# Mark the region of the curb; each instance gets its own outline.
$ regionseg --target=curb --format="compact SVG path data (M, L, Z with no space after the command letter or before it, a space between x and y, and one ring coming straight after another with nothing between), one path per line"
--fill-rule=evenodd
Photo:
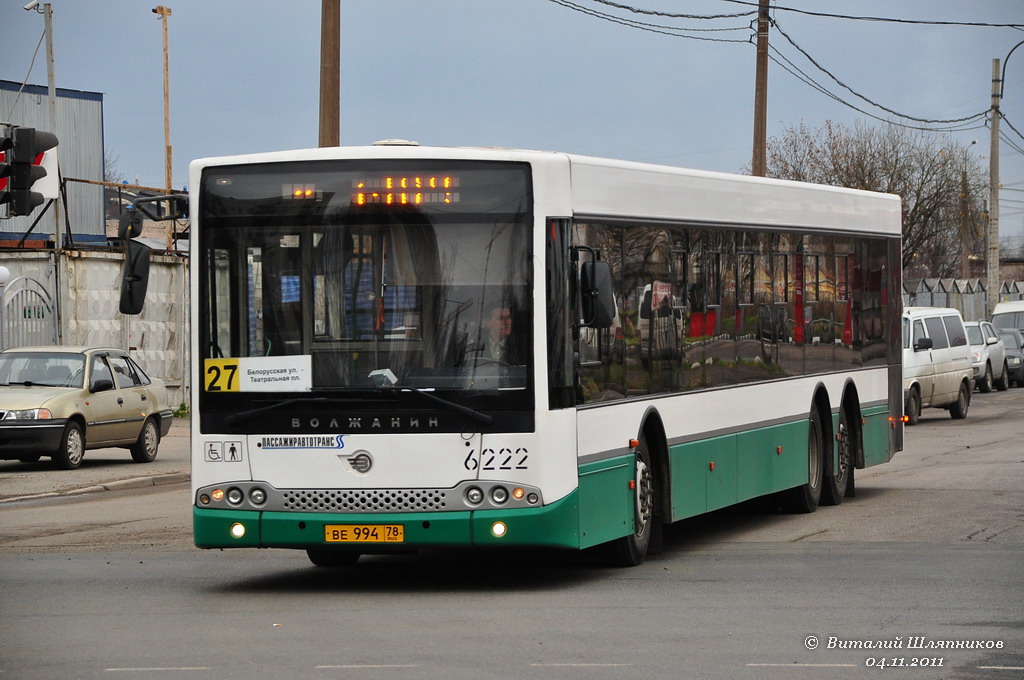
M183 472L132 478L114 481L102 484L51 492L30 495L0 498L0 505L11 502L47 498L82 495L106 491L133 489L172 484L190 481L191 475L187 472Z

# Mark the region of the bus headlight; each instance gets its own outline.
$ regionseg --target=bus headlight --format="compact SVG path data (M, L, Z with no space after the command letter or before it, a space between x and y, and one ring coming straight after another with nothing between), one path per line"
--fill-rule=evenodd
M496 504L503 504L509 499L509 494L506 488L501 486L495 486L491 491L491 499Z
M230 528L230 532L231 536L237 539L241 538L245 535L246 531L245 527L240 523L233 523Z
M235 505L241 504L244 498L243 492L238 487L233 487L228 489L226 496L228 503Z
M266 492L261 487L253 487L249 493L249 500L255 505L261 505L266 502L267 496Z
M474 486L467 489L465 493L465 497L467 502L472 505L477 505L481 503L484 497L483 491L479 488Z
M491 530L492 534L497 538L501 538L505 536L507 532L507 526L504 522L498 521L493 524Z

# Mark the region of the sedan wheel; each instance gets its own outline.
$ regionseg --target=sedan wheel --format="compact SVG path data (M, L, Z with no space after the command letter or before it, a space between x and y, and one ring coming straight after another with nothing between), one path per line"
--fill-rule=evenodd
M70 470L79 468L83 460L85 448L85 441L82 428L77 422L71 421L66 425L59 448L53 455L52 459L55 466L62 469Z
M134 461L141 463L151 462L156 458L159 444L159 432L155 421L151 417L145 421L137 442L130 447L131 454Z

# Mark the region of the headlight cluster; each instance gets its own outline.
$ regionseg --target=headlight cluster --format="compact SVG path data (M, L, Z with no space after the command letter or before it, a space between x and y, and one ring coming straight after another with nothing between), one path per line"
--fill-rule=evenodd
M214 488L208 493L201 493L198 499L200 505L207 506L213 504L222 504L226 501L229 506L236 507L242 506L246 499L246 491L236 486L225 488ZM266 503L268 497L266 490L259 486L253 486L248 489L248 499L250 506L260 507Z
M3 420L35 420L52 419L52 414L47 408L38 408L36 409L12 410L6 412Z
M534 505L540 500L538 494L532 492L528 493L521 487L516 487L511 490L500 484L490 487L488 492L478 486L471 486L465 489L464 498L467 505L473 507L481 505L487 498L491 506L502 506L510 500L521 501L525 498L527 504Z

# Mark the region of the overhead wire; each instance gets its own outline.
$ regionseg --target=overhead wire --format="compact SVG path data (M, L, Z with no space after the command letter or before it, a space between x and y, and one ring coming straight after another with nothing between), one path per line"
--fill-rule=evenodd
M941 20L920 20L889 17L863 16L811 11L790 7L775 5L773 10L826 18L875 22L943 26L1024 29L1024 24L956 21ZM728 2L745 6L758 7L760 3L749 0L720 0L724 2Z
M985 109L964 117L944 119L923 117L906 114L886 106L857 91L826 68L779 26L777 19L769 18L770 23L784 39L820 72L869 106L878 109L895 118L884 117L847 100L820 83L786 56L773 44L769 44L771 60L802 83L838 103L873 119L911 129L941 132L957 132L982 128L989 109ZM621 17L568 0L547 0L560 6L592 17L633 28L670 36L709 41L754 44L756 32L753 21L742 29L750 32L745 39L713 38L686 34L693 32L728 31L742 30L737 27L704 29L670 26ZM635 14L675 19L700 20L714 20L753 16L757 11L730 14L706 14L678 13L642 8L610 0L591 0L591 2ZM806 11L775 5L772 10L843 19L881 21L899 23L1024 28L1024 24L995 24L984 22L937 22L918 20L905 20L882 17L868 17ZM722 0L753 7L759 7L758 2L742 2L738 0Z
M16 95L6 119L10 119L24 89L27 85L30 76L38 53L46 34L45 31L43 31L33 53L27 73Z
M954 119L926 119L901 113L876 102L855 90L845 83L824 67L799 45L779 26L777 21L770 20L776 31L780 35L809 61L816 68L842 87L860 99L875 107L901 118L921 123L938 124L949 124L973 121L986 112L976 113L966 117Z
M740 13L729 14L707 15L673 13L655 10L647 10L606 0L591 0L594 2L608 6L629 11L633 13L646 15L659 16L669 18L698 19L696 20L713 20L725 18L737 18L750 16L758 14L756 9Z
M619 17L611 14L590 8L568 0L547 0L552 3L589 16L613 23L653 33L674 37L712 42L735 43L750 43L749 37L744 39L714 38L695 35L687 35L687 33L746 31L748 27L744 26L712 28L700 28L668 26Z

